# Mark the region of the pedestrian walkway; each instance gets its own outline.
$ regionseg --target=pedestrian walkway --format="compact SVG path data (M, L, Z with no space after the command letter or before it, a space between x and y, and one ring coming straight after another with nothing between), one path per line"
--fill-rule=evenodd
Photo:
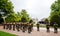
M34 29L30 34L26 31L25 33L21 31L17 32L19 31L7 30L2 28L2 26L0 26L0 30L6 32L13 34L16 34L18 36L60 36L60 28L59 31L57 34L53 32L53 29L51 27L50 31L51 29L50 33L48 33L46 32L46 28L40 28L40 31L37 31L35 26Z
M40 27L40 30L45 30L46 32L46 28L44 28ZM50 28L50 31L54 31L54 28ZM37 29L35 26L34 29ZM60 31L60 29L57 30Z

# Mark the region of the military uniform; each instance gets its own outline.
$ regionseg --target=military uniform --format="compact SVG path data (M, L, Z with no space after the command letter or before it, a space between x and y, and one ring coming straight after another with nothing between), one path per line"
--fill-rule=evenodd
M28 24L28 33L31 33L31 24Z
M19 27L19 32L21 29L21 25L20 24L22 23L18 23Z
M22 31L22 26L23 26L21 22L20 24L20 28Z
M3 24L3 29L6 29L6 24L7 23Z
M50 24L46 24L47 32L50 32L49 27L50 29Z
M13 29L12 28L12 23L9 23L9 30Z
M15 23L13 23L13 31L15 31Z
M6 24L6 29L9 29L9 23Z
M23 22L22 31L25 32L25 24Z
M27 31L27 23L25 23L24 27L25 25L25 31Z
M37 31L39 31L39 24L37 22L36 26L37 24Z
M33 24L31 24L31 32L33 29Z
M17 31L21 31L19 29L19 24L16 24L16 27Z
M58 24L55 23L54 26L54 33L56 33L58 32L57 29L58 31L57 27L58 29Z

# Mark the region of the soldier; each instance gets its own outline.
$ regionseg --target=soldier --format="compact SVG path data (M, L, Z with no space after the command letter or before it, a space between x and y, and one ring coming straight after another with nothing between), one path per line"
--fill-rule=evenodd
M28 25L27 24L29 23L25 23L25 31L27 31L27 27Z
M31 33L31 24L28 24L28 33Z
M31 32L33 29L33 20L32 19L28 22L31 24L29 25L30 27Z
M20 28L22 31L22 23L20 23Z
M9 30L13 29L12 28L12 23L9 23Z
M13 29L15 32L15 22L11 25L13 25Z
M46 24L47 32L50 32L49 27L50 29L50 24L48 23Z
M6 23L3 24L3 29L6 29Z
M26 26L26 32L28 29L28 25L29 23L27 21Z
M33 23L31 23L31 32L33 29Z
M16 27L17 31L21 31L19 29L19 24L16 24Z
M6 23L6 29L9 29L9 23Z
M19 21L18 25L19 23L19 32L21 28L21 27L20 23L21 24Z
M39 23L35 24L37 25L37 31L39 31Z
M57 31L58 25L55 21L54 28L54 33L55 33L59 32Z
M25 32L25 24L23 23L22 29L23 27L22 31Z

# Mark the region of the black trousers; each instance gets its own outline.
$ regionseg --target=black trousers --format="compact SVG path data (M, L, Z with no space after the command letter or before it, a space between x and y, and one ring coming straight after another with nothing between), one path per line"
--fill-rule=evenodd
M54 28L54 33L57 33L58 32L57 28Z
M37 31L39 31L39 27L37 27Z
M13 24L13 31L15 31L15 24Z

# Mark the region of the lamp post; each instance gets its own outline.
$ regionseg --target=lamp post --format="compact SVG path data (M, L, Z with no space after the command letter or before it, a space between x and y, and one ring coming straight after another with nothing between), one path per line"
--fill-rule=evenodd
M2 16L4 23L6 23L5 20L6 16L4 16L5 12L3 12L3 9L0 9L0 13Z
M4 23L6 23L5 18L6 18L11 14L13 13L11 13L6 15L7 16L3 15L6 13L2 11L4 10L0 9L0 13L2 16Z
M4 16L5 13L4 12L0 12L0 13L2 16L4 23L6 23L5 20L6 16Z

